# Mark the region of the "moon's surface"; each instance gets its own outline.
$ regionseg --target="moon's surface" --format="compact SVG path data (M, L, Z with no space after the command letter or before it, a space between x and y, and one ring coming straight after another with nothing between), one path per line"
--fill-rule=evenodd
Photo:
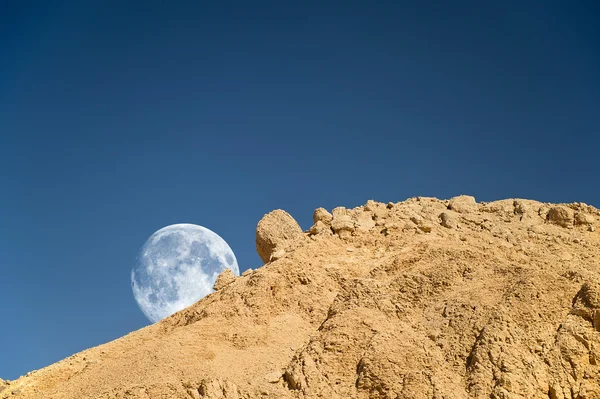
M234 253L226 242L214 232L201 226L192 224L175 224L156 231L146 242L141 249L136 264L131 273L131 281L134 296L141 310L151 322L156 322L193 304L211 292L217 276L229 267L237 277L239 269Z

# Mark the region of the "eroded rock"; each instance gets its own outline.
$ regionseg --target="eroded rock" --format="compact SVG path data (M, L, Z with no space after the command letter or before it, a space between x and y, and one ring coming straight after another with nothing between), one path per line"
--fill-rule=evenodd
M594 224L595 220L593 216L589 214L582 212L576 212L574 216L574 223L577 225L590 226Z
M328 225L324 224L321 220L317 220L315 224L309 229L309 233L312 235L316 235L325 233L330 234L331 234L331 227Z
M347 213L338 212L336 216L335 212L331 225L331 227L336 234L342 237L350 236L355 229L355 223L352 219L350 215L346 214Z
M477 204L473 196L464 195L460 195L452 198L449 202L448 209L452 210L459 213L469 213L477 211Z
M441 226L451 229L455 229L458 227L458 223L456 217L455 217L449 213L445 212L444 212L439 215L441 222Z
M288 213L282 210L275 210L265 215L259 222L256 231L256 248L259 255L266 264L271 260L271 255L277 250L281 249L285 250L294 245L296 241L302 238L303 233L301 228L292 216Z
M228 268L219 274L217 278L213 287L214 290L217 291L234 281L236 277L231 269Z
M241 393L238 386L230 381L218 378L213 379L203 380L200 384L198 391L201 399L245 399L250 397Z
M253 272L253 269L251 268L249 268L243 272L242 275L243 276L247 276Z
M271 371L265 375L265 380L270 383L275 383L279 382L282 378L283 374L281 371Z
M324 208L321 207L316 209L315 210L313 214L313 221L316 225L319 221L320 222L325 225L330 225L333 218L333 215L330 213Z
M551 223L556 224L562 227L566 227L573 226L574 222L574 211L568 207L559 205L554 207L550 208L546 216L547 220Z
M356 214L355 219L355 225L356 229L363 232L367 232L372 229L375 225L374 217L372 213L368 211L361 211Z
M600 281L588 281L582 285L582 286L576 297L572 312L590 321L596 330L600 332Z

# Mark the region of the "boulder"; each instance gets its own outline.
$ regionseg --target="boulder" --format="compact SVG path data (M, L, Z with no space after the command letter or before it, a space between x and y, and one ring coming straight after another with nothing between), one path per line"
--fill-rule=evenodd
M583 212L576 212L574 216L574 223L577 225L591 226L594 222L595 221L593 216L585 213Z
M462 195L451 198L448 205L448 209L461 213L466 213L475 212L477 209L477 204L474 197L465 195Z
M280 371L275 371L277 370L270 372L265 375L265 380L270 383L278 383L281 379L283 375L284 374Z
M271 255L280 249L286 249L293 245L297 240L301 238L303 234L302 230L296 221L290 214L283 210L278 209L267 214L259 221L256 231L256 249L263 262L267 263L271 261Z
M341 236L346 236L350 235L355 229L355 224L350 215L341 214L333 218L331 227L335 233Z
M316 225L319 221L325 225L330 225L333 218L332 214L328 212L325 208L320 207L320 208L315 209L314 213L313 214L313 220Z
M458 223L455 217L450 214L446 212L440 213L441 225L444 227L451 229L457 228L458 224Z

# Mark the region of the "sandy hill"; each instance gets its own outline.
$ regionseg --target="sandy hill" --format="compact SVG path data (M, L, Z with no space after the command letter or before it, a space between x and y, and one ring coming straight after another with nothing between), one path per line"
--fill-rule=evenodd
M600 211L583 203L557 205L517 199L478 203L471 197L461 196L447 201L430 198L413 198L396 204L372 202L354 209L315 210L313 227L303 233L293 218L282 210L268 213L257 226L257 249L266 265L237 278L224 272L215 285L217 291L190 307L158 323L101 346L90 349L11 382L0 381L0 398L117 398L124 399L193 398L230 399L257 398L600 398L600 236L594 227Z

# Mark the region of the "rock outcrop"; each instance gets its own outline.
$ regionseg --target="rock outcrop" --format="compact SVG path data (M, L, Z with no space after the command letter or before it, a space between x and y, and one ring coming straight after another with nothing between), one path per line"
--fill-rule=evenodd
M595 228L600 211L584 203L550 204L529 200L511 199L478 204L472 197L461 196L448 201L419 197L388 204L371 201L357 208L318 209L314 214L314 225L305 233L285 211L275 211L263 217L257 228L257 248L265 265L234 278L225 272L219 277L214 293L179 313L115 341L85 351L12 382L4 391L0 380L0 398L147 399L152 398L236 399L259 398L404 398L583 399L600 398L600 235Z

